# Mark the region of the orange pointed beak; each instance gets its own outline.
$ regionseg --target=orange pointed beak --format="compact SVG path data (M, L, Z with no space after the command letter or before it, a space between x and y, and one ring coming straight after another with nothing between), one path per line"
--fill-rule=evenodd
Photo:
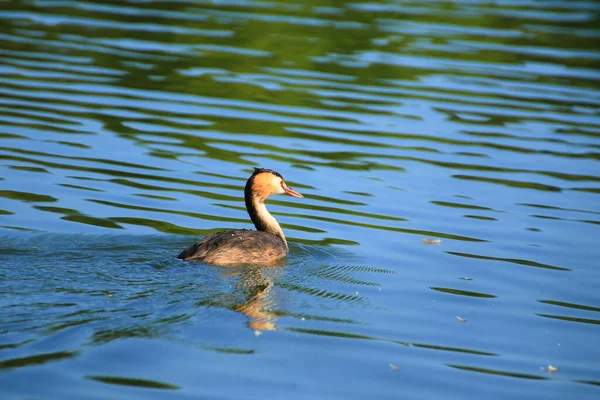
M303 198L304 196L300 193L294 190L290 187L286 185L284 187L283 185L284 194L290 196L298 198Z

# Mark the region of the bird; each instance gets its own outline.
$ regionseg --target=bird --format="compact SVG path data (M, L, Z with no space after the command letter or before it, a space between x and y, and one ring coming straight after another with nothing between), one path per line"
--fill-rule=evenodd
M246 208L256 230L230 230L213 234L200 240L179 254L177 258L186 261L199 261L222 266L247 264L254 265L273 265L286 256L289 250L285 236L279 224L266 208L265 201L269 196L283 194L297 198L304 198L302 194L288 186L280 173L270 169L256 168L245 184L244 196Z

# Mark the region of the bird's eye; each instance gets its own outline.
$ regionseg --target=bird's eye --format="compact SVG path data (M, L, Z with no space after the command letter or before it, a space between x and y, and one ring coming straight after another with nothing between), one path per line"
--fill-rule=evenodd
M284 187L284 182L283 179L280 183L281 186Z

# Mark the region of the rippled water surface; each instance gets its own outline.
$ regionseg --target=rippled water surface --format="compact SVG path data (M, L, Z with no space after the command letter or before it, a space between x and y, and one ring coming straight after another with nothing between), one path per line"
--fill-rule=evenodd
M0 397L8 399L157 399L174 398L479 399L483 398L590 399L600 396L600 67L600 4L596 1L410 1L387 2L265 1L39 1L0 1ZM284 267L223 268L179 261L174 256L198 238L224 229L252 227L242 201L244 183L255 165L276 169L305 199L275 198L268 205L286 232L292 250Z

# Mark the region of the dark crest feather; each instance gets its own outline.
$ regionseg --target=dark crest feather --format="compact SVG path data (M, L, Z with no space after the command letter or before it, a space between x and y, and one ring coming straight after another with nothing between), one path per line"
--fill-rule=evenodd
M266 173L270 173L274 175L283 179L282 175L277 172L273 170L264 168L254 167L254 171L252 175L252 177L264 172Z

